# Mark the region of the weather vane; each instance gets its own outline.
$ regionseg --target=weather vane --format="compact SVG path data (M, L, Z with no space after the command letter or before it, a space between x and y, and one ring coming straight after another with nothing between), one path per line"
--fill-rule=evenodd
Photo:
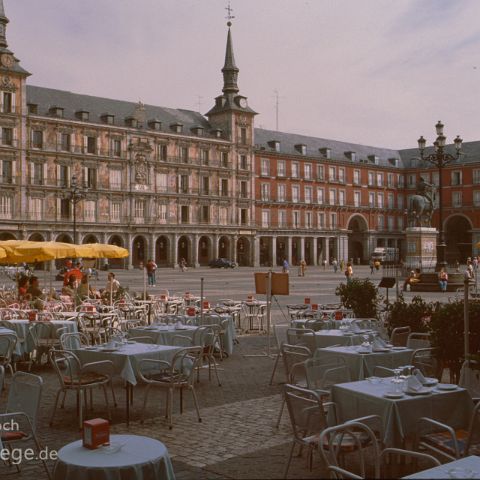
M231 20L235 18L232 14L233 10L231 7L230 2L229 0L228 5L225 9L227 10L228 14L225 18L228 20L227 25L230 27L232 24Z

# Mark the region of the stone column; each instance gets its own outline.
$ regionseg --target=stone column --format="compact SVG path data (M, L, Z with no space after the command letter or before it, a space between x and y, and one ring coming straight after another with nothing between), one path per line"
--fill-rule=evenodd
M289 236L287 238L287 248L286 257L289 265L291 266L292 260L292 238L293 237Z
M275 236L273 236L271 242L271 250L272 266L273 268L277 266L277 237Z
M329 242L329 237L325 237L324 239L323 237L324 246L323 253L323 258L328 260L326 261L329 262L330 262L329 248L330 247Z
M312 244L312 252L313 250L312 257L312 265L315 266L320 262L318 262L317 253L318 255L317 250L318 249L317 242L317 237L313 237Z
M259 250L260 246L259 237L254 236L252 240L253 256L253 266L255 267L259 267L260 265L260 252Z
M133 250L132 239L132 235L131 233L127 233L127 249L129 250L130 254L127 258L127 269L129 270L133 269Z
M300 257L299 259L300 261L305 259L305 237L300 237Z
M235 235L231 238L231 244L232 242L231 248L232 254L231 256L233 262L238 263L237 254L237 247L238 237L239 236Z
M337 248L338 254L340 259L342 259L346 262L350 260L349 256L348 245L348 237L345 235L339 235L337 238ZM354 261L355 263L355 258Z
M147 263L149 259L152 259L155 263L156 258L155 257L155 238L153 233L149 235L149 247L148 249L149 253L149 257L146 259Z
M212 258L211 260L217 259L218 257L218 245L219 239L217 234L214 234L212 238Z
M171 257L174 269L178 269L179 268L178 263L178 234L175 233L172 237L171 250Z
M200 266L198 256L199 237L197 233L193 235L192 256L192 264L194 268L198 268Z

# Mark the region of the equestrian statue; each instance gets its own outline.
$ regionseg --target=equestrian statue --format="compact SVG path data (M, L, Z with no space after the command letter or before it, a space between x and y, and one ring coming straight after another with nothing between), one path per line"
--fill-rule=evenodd
M410 197L408 211L408 227L431 227L431 223L433 212L435 208L433 197L436 188L434 185L426 182L421 176L417 186L416 194Z

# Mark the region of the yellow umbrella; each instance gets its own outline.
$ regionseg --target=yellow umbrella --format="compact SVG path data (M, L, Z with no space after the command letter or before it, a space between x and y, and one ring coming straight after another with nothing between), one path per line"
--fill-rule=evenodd
M5 249L1 247L0 248L0 259L5 258L7 255L7 253Z
M37 242L17 241L16 245L14 241L9 245L0 245L0 247L5 248L7 254L5 258L0 258L0 263L8 264L9 263L30 263L47 261L57 259L72 257L76 256L75 245L59 242Z
M129 256L129 253L127 249L113 245L107 244L94 243L90 244L75 245L76 257L89 258L124 258Z

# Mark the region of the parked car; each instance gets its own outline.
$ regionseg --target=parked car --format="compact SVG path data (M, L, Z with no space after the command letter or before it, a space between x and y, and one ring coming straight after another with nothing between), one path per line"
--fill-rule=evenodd
M225 258L219 258L215 260L212 260L209 264L210 268L234 268L238 265L236 263L229 260Z

